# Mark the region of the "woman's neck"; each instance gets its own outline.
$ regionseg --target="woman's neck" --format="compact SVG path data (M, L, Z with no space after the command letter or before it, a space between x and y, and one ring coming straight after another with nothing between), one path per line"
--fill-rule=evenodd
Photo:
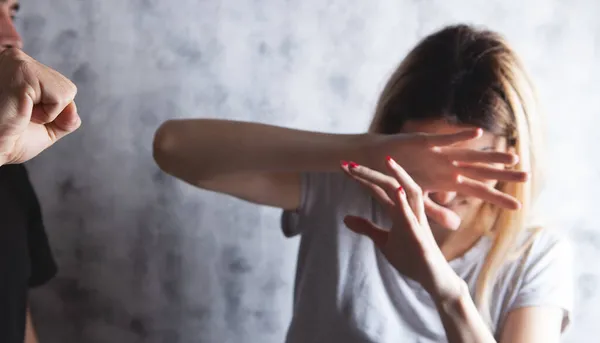
M432 225L431 229L436 241L447 261L453 260L462 256L472 248L479 240L483 235L483 231L481 230L474 229L473 226L461 228L455 231L453 231Z

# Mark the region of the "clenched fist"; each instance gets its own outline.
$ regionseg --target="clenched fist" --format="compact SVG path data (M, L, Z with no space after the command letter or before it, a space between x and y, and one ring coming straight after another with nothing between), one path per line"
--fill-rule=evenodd
M75 85L64 76L52 69L38 62L17 48L10 48L0 53L0 165L22 163L34 157L66 135L76 130L81 124L74 100L77 90Z

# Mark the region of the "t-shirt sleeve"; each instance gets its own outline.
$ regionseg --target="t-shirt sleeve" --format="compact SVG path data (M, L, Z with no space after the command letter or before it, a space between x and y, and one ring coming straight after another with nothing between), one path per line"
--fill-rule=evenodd
M22 189L29 216L27 240L30 260L31 270L29 281L29 287L36 287L46 283L56 275L57 271L57 267L49 244L44 225L40 205L37 196L29 179L27 171L24 169L22 184Z
M308 217L315 217L326 213L327 209L331 210L333 206L339 203L348 182L345 175L341 173L315 172L306 172L301 175L301 199L299 208L292 211L284 210L281 217L281 227L283 232L286 237L292 237L302 233L313 225L314 221L307 220Z
M574 278L572 265L573 261L573 253L571 245L567 240L543 233L532 245L525 261L525 266L520 289L510 309L538 306L554 306L563 310L562 332L570 325L574 300Z

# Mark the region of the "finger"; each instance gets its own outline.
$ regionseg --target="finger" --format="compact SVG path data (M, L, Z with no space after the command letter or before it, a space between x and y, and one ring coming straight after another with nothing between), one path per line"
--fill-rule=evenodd
M349 162L348 168L348 172L352 175L360 178L365 181L375 185L384 191L387 195L389 199L395 199L395 191L400 185L397 180L390 176L377 171L371 169L367 167L359 165L353 162Z
M376 185L372 182L362 178L357 174L350 171L349 162L342 162L342 169L346 175L347 175L358 182L372 194L374 198L384 206L388 206L386 207L391 208L395 205L394 204L389 195L380 187Z
M22 135L23 139L27 141L26 147L25 156L32 156L46 149L68 134L77 129L81 123L77 114L75 104L68 106L53 122L43 125L30 122ZM39 110L38 107L34 107L34 111Z
M346 216L344 219L344 223L349 229L358 234L366 236L370 238L378 248L382 249L385 245L387 241L389 233L388 231L361 217L353 216Z
M517 164L519 159L517 155L505 152L493 151L485 151L470 149L447 148L440 150L450 159L458 162L479 163L497 163L511 166Z
M483 130L476 128L472 129L468 129L460 131L455 133L449 134L434 134L426 135L427 139L430 145L435 146L445 146L452 145L457 143L474 139L481 137Z
M81 120L77 112L76 104L72 102L59 114L53 122L46 124L49 136L54 138L54 141L58 140L71 133L79 128L81 124Z
M511 196L487 185L483 182L463 177L459 177L459 185L457 190L461 193L477 197L483 200L507 209L516 210L520 208L521 204L518 200Z
M40 105L42 111L38 111L35 118L31 118L36 122L45 124L54 121L58 115L64 111L67 106L73 102L77 92L76 86L68 79L56 71L42 64L23 53L14 58L20 59L20 70L24 84L23 86L27 86L25 96L30 97L34 105Z
M428 197L424 196L424 202L425 212L428 218L436 223L440 226L447 229L452 230L457 230L461 224L461 220L460 216L453 211L442 206L436 203Z
M423 200L423 191L404 169L398 164L392 158L388 156L387 161L387 166L400 185L404 188L408 202L413 213L419 220L425 219L424 205Z
M413 233L416 227L420 227L420 222L418 217L414 213L409 202L409 200L405 191L401 185L395 192L395 199L397 209L395 218L397 218L402 226L410 228Z
M524 182L528 180L529 174L523 171L503 169L487 165L477 165L457 163L458 171L461 175L471 178L481 180L494 180L514 182Z

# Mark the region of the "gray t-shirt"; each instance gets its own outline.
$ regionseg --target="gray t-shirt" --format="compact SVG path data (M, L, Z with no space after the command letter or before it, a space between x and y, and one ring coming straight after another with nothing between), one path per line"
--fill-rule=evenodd
M342 342L349 343L448 342L436 308L428 293L417 283L399 274L376 248L370 239L351 232L343 223L343 217L349 214L365 217L384 227L391 227L391 222L377 202L357 183L341 173L305 173L302 178L302 201L298 211L283 211L282 228L286 236L301 235L295 285L293 315L286 342L293 343ZM569 323L573 300L572 255L569 244L550 231L544 230L535 239L532 245L521 257L509 263L500 271L492 291L491 312L492 328L497 337L508 313L513 309L530 306L556 306L564 310L563 330ZM473 297L478 275L491 242L489 238L482 238L465 255L449 262L455 272L466 281ZM523 233L523 241L531 234Z

